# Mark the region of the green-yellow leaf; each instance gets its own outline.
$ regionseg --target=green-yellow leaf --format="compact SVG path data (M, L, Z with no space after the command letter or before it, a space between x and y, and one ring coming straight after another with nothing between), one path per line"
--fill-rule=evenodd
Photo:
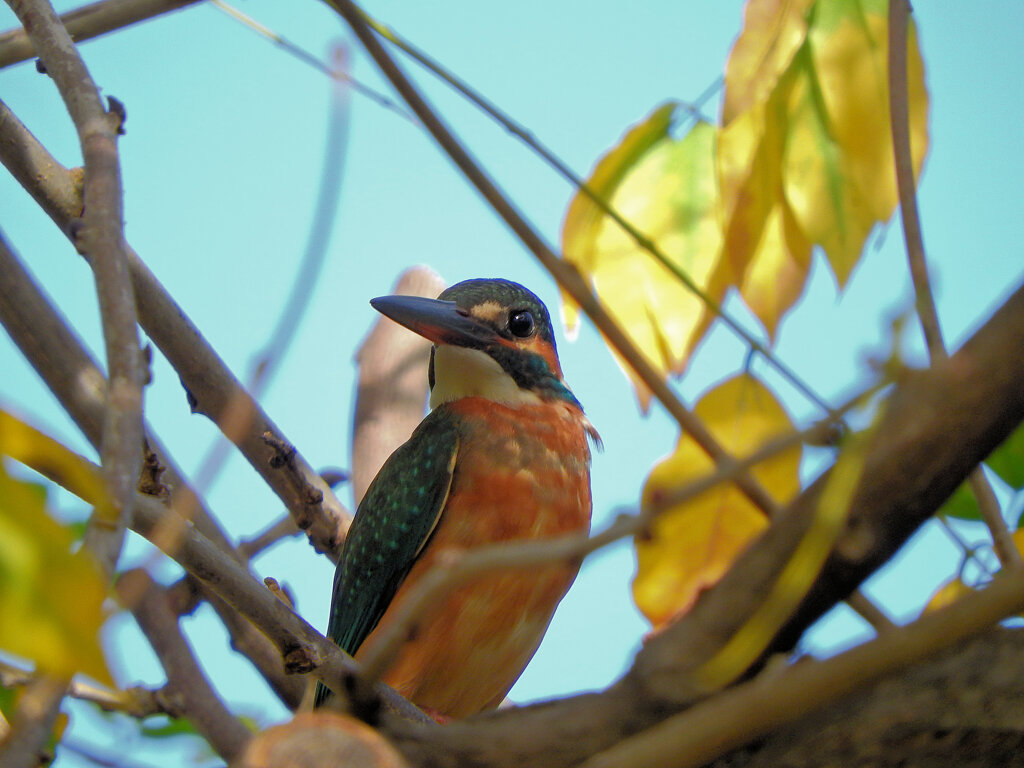
M1020 425L986 460L986 464L1005 482L1011 487L1017 490L1024 488L1024 425Z
M682 272L717 302L725 292L724 276L718 266L721 239L714 161L715 128L701 121L678 141L669 134L675 102L659 107L643 122L632 129L597 165L587 186L655 244L673 266ZM642 248L585 193L578 193L569 206L562 232L562 250L566 259L576 265L593 286L606 308L650 362L662 372L681 372L710 319L703 301L684 285L674 273ZM565 295L564 310L567 326L574 328L579 310ZM648 394L634 377L642 403L646 404Z
M961 519L974 520L983 520L978 502L968 483L964 481L940 509L939 514Z
M670 508L656 518L650 537L636 541L638 568L633 584L634 601L657 630L689 610L701 592L718 581L739 553L767 526L767 518L732 484L722 484L682 504ZM751 454L767 442L793 430L787 414L768 389L753 377L744 374L727 381L705 394L695 406L695 413L724 448L736 458ZM653 468L642 493L645 508L713 471L713 462L689 436L682 436L673 454ZM781 505L789 500L800 490L798 473L801 451L798 445L756 466L751 473Z

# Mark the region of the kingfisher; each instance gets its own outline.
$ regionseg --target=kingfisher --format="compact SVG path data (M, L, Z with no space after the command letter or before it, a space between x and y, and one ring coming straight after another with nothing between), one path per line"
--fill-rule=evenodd
M500 542L540 539L589 531L591 515L590 443L601 441L563 378L548 310L537 296L518 283L502 279L471 279L444 290L437 299L390 295L370 300L376 310L433 342L428 369L430 411L413 433L386 461L358 506L335 573L328 636L357 660L367 639L386 629L412 588L446 553L469 550ZM557 606L577 575L579 564L560 563L528 570L516 569L487 573L446 594L404 645L382 680L423 710L443 721L498 707L535 653ZM316 707L330 694L321 683L316 693Z

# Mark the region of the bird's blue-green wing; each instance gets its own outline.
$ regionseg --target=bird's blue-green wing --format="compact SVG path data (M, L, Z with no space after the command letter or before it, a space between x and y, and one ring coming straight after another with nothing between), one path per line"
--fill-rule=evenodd
M392 454L371 484L359 506L345 542L335 575L328 631L328 636L349 654L354 654L379 621L437 524L449 492L458 448L458 432L450 416L443 411L435 411L427 416L408 441ZM315 705L319 706L329 693L321 684L317 689Z

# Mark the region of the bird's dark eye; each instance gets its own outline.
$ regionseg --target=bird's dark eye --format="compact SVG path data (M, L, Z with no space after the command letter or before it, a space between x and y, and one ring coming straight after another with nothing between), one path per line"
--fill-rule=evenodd
M508 325L509 331L514 335L521 338L526 338L533 334L535 327L535 321L532 313L528 310L519 310L510 314Z

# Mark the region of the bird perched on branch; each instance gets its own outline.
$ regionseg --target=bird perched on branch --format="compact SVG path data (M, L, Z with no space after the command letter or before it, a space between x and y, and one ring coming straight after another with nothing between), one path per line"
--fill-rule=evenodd
M549 312L536 295L517 283L498 279L475 279L449 287L436 300L407 296L386 296L370 301L378 311L433 342L428 373L431 412L382 467L359 505L335 574L328 634L343 650L359 658L361 648L387 629L412 588L447 553L466 552L498 542L540 539L589 530L591 511L589 438L600 440L562 377ZM579 563L556 562L551 565L488 572L451 591L429 608L413 637L407 639L382 679L415 704L439 718L456 718L498 706L534 654L556 608L575 577ZM320 685L315 704L324 702L329 691Z

